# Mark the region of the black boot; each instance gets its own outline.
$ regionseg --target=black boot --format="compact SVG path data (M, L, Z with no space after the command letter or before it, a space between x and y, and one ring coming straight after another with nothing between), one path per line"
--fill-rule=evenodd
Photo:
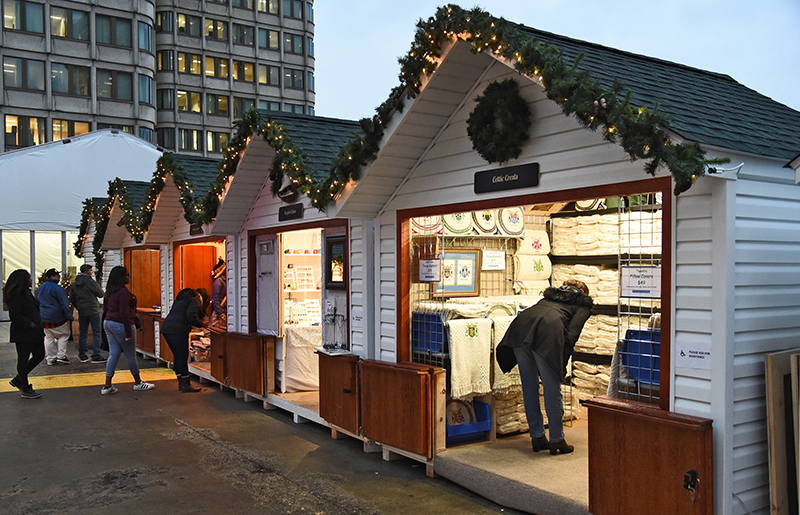
M538 452L545 449L549 448L549 442L545 434L541 436L532 439L532 448L533 452Z
M182 393L188 393L199 392L201 388L194 388L191 384L189 375L185 376L179 376L178 378L179 384L179 388Z
M562 454L568 454L574 452L574 446L567 444L565 439L562 440L554 443L552 441L549 445L550 449L550 455L555 455L559 452Z

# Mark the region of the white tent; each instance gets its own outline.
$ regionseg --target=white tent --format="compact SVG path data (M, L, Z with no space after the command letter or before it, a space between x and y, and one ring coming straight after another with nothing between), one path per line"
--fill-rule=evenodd
M120 177L132 180L150 181L156 168L156 163L163 153L155 146L130 134L114 129L104 129L62 140L0 154L0 180L4 193L0 208L0 257L3 281L16 268L33 269L35 278L48 268L68 269L78 264L73 251L73 243L76 238L85 198L106 196L110 180Z

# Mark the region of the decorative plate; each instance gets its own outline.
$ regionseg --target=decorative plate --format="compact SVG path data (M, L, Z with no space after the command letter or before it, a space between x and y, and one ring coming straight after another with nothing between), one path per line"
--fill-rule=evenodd
M423 217L412 218L411 222L413 234L441 234L443 229L442 220L440 216L427 216Z
M497 222L496 210L490 210L486 210L476 211L472 212L473 222L478 231L485 234L493 234L496 232Z
M443 225L447 234L467 234L472 232L472 219L469 213L454 213L452 214L444 215L442 218Z
M523 208L519 207L514 207L510 208L504 208L499 210L499 224L502 231L511 236L517 236L523 234L524 230L524 223Z
M447 412L447 426L454 426L475 423L476 419L475 411L472 403L467 402L460 400L450 400L447 404L446 410Z
M587 211L603 209L605 208L605 199L589 199L585 200L576 201L576 210L581 211Z

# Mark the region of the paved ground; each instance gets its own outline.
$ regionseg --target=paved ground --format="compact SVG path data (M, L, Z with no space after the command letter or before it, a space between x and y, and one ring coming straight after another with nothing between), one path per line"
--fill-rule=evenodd
M39 400L24 400L7 385L14 372L16 352L8 340L8 323L2 323L0 333L0 513L17 514L238 513L293 514L457 514L520 513L491 503L443 478L426 478L424 466L411 460L383 461L379 454L364 454L360 440L331 440L330 431L316 424L294 424L288 412L263 410L260 403L246 403L208 383L199 394L180 394L173 373L139 357L143 378L157 383L154 391L134 392L124 363L119 366L115 381L121 392L110 396L100 396L103 365L77 364L77 351L70 342L71 365L38 367L30 381L44 394Z

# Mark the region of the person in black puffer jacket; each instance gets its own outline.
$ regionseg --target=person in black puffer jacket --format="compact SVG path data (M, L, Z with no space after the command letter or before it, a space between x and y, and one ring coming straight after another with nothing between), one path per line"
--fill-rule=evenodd
M22 268L11 273L3 289L3 301L7 304L11 322L10 339L15 343L18 357L17 374L9 383L20 390L22 399L35 399L41 397L41 393L35 391L28 381L28 375L44 358L45 354L43 325L40 313L40 303L31 291L32 281L30 273Z
M189 348L189 336L192 326L202 328L205 324L201 297L195 289L185 288L178 293L170 311L160 328L160 334L166 341L174 357L174 368L178 381L178 388L182 393L195 392L201 390L191 386L188 368Z
M559 288L548 287L544 292L544 298L531 307L521 312L512 322L496 350L496 358L499 366L504 373L511 371L515 365L519 365L525 408L529 423L533 452L548 448L552 454L573 452L574 448L566 443L563 431L563 404L561 392L561 384L565 377L567 363L583 328L590 315L593 304L588 288L582 281L568 280ZM545 433L539 399L539 377L541 377L544 394L545 409L548 417L549 443Z

